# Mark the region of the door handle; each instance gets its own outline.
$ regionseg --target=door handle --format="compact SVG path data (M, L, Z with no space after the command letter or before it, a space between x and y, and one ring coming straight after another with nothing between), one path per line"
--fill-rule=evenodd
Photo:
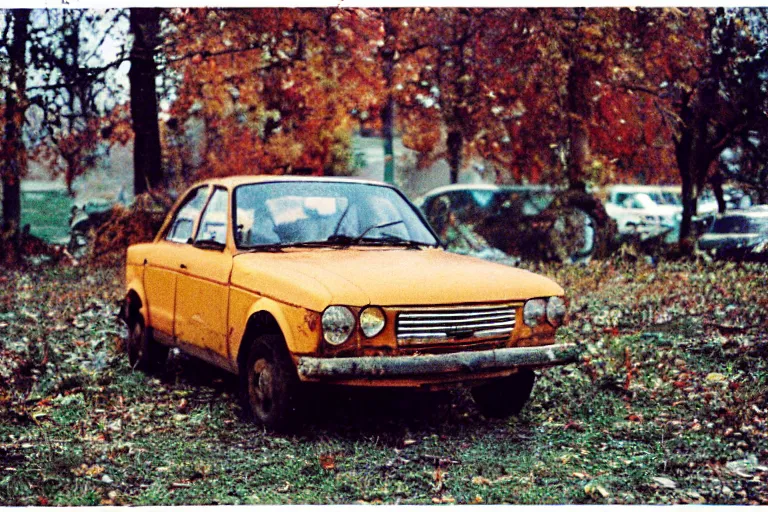
M180 268L183 269L187 269L187 266L186 265L182 263L181 265L180 263Z

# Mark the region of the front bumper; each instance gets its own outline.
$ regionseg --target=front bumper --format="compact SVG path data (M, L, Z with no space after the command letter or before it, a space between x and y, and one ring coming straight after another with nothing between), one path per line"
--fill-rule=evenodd
M560 344L532 347L517 347L476 351L456 352L450 353L406 356L354 357L332 358L300 357L297 362L298 374L305 379L334 378L342 379L357 378L409 378L442 375L489 373L521 367L540 367L566 364L576 361L580 352L579 346L574 344Z

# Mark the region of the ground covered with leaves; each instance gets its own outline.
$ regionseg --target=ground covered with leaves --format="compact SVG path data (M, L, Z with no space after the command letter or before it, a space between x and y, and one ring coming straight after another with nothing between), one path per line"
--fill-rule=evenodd
M0 505L355 503L768 503L768 297L765 266L712 263L632 263L613 261L584 266L536 268L560 282L569 293L571 323L559 333L561 340L585 343L584 357L578 365L541 371L530 403L518 418L491 421L478 414L465 390L434 394L317 388L307 423L300 434L276 437L240 420L236 378L176 353L159 376L132 371L121 351L122 326L116 321L122 274L117 268L53 268L0 273Z

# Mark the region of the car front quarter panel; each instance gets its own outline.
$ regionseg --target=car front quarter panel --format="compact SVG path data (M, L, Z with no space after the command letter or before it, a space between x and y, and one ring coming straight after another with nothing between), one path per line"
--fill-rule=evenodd
M263 265L247 263L247 259L240 256L235 256L231 279L232 288L251 292L257 296L269 298L283 304L306 308L313 311L321 311L331 303L332 295L328 289L312 277L288 268L281 267L278 262L257 262Z
M229 326L230 359L236 360L243 344L249 342L248 337L258 335L258 332L247 332L248 325L252 318L266 316L274 320L277 325L289 351L293 355L317 355L320 349L321 333L320 313L309 310L298 306L286 304L267 297L262 297L253 292L233 287L230 294Z

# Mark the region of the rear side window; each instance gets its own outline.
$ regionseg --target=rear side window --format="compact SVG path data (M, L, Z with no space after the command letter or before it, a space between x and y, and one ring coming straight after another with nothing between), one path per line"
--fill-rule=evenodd
M216 188L208 205L201 219L200 226L196 239L198 241L210 241L225 245L226 239L228 195L226 190Z
M169 241L179 243L187 243L192 237L194 233L194 228L200 214L201 210L205 204L208 194L208 187L204 186L196 189L189 193L183 204L176 214L173 220L165 238Z

